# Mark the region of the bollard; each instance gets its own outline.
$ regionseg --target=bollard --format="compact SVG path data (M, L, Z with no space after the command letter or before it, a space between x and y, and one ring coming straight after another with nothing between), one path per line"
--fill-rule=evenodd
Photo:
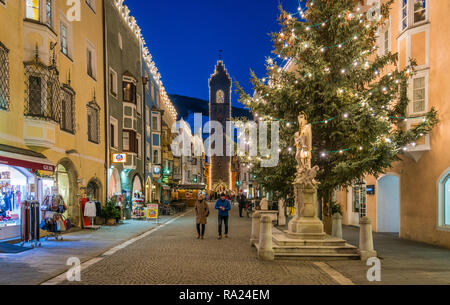
M332 236L337 238L342 239L342 215L339 213L335 213L332 217Z
M278 225L280 226L282 226L286 225L285 205L285 203L284 199L280 199L278 203Z
M259 259L264 260L274 260L274 251L272 245L272 218L268 215L264 215L261 217L260 224L259 244L258 251L258 255Z
M260 218L261 216L259 212L257 211L255 211L252 215L252 230L250 240L251 246L253 247L255 243L259 241L260 223Z
M363 217L360 221L360 229L359 244L359 248L361 256L361 260L365 261L370 258L372 257L376 257L377 253L374 249L373 243L373 239L371 221L369 217Z

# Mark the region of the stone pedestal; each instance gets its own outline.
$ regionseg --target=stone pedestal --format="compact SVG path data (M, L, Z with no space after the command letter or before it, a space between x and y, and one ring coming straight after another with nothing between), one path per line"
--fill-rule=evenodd
M255 211L252 215L252 230L250 240L251 246L254 246L254 244L259 242L260 230L260 221L263 216L266 215L272 220L270 221L276 221L277 219L277 211L267 211L257 210L259 211Z
M372 227L370 218L366 217L362 217L360 221L360 226L359 247L359 251L361 256L361 260L365 261L371 257L376 257L377 253L374 249L373 242Z
M285 201L284 199L280 199L278 202L278 224L279 226L283 226L286 225L285 205Z
M260 222L260 218L261 216L259 212L260 211L255 211L252 215L252 229L251 233L250 242L251 246L254 246L255 243L259 241Z
M335 213L332 218L332 236L335 237L342 239L342 217L340 213Z
M317 199L317 190L315 187L311 186L305 188L303 185L294 183L294 187L296 206L296 214L292 220L288 223L288 234L290 238L307 239L325 239L326 235L324 229L323 224L316 214L317 209L316 205Z
M260 222L260 231L258 247L258 258L262 260L274 260L274 252L272 244L272 218L268 215L262 215Z

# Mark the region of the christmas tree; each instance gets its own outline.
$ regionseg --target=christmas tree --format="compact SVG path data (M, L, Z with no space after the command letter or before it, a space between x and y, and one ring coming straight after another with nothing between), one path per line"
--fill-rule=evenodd
M369 175L376 176L384 172L396 161L401 160L398 156L415 146L416 141L431 131L438 122L436 110L432 109L420 117L420 124L407 130L407 120L412 118L407 116L408 98L408 83L414 73L415 64L413 60L401 70L397 61L399 55L388 52L379 53L377 45L377 32L389 18L389 10L392 0L380 6L379 14L368 14L362 11L358 0L310 0L299 7L299 12L295 14L288 13L280 7L280 32L272 34L275 49L274 54L289 63L280 66L273 58L267 58L267 76L261 79L252 72L253 95L248 94L239 87L240 101L249 107L257 120L280 121L280 161L276 168L262 168L257 158L250 161L255 180L268 191L277 192L279 196L286 198L293 193L292 184L296 170L294 134L298 129L297 115L303 112L312 125L313 141L312 164L321 167L317 179L320 183L319 192L323 199L325 217L330 217L332 194L336 188L349 186Z

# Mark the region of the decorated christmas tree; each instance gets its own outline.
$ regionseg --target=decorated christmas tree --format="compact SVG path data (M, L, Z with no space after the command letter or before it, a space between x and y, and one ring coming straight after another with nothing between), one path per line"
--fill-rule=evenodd
M397 54L378 50L378 31L388 20L391 1L381 5L379 10L373 10L369 13L363 11L358 0L312 0L301 3L298 13L289 13L280 8L281 13L279 19L281 30L273 35L275 58L267 58L267 76L260 79L252 72L253 96L240 89L241 102L250 108L255 118L259 120L280 122L280 161L276 168L263 168L257 158L250 161L255 180L268 191L272 191L285 198L293 194L292 184L296 170L294 134L298 129L297 115L303 112L312 125L313 141L312 164L321 167L317 179L320 183L319 192L323 201L324 216L329 217L331 213L331 197L336 188L349 186L363 179L367 175L378 175L385 172L396 161L401 160L401 155L414 148L417 141L431 131L438 122L436 110L432 109L419 117L408 117L408 85L414 72L415 64L413 58L407 67L399 68ZM420 124L408 129L406 124L409 119L420 120ZM278 57L285 61L277 65Z

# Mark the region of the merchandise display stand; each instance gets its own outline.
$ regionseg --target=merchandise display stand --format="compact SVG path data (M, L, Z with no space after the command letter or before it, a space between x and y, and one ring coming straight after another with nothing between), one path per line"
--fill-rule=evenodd
M21 211L22 215L21 224L21 246L23 247L28 244L29 244L31 248L41 247L40 236L39 219L40 215L39 210L40 206L39 202L35 201L23 201L21 204Z

